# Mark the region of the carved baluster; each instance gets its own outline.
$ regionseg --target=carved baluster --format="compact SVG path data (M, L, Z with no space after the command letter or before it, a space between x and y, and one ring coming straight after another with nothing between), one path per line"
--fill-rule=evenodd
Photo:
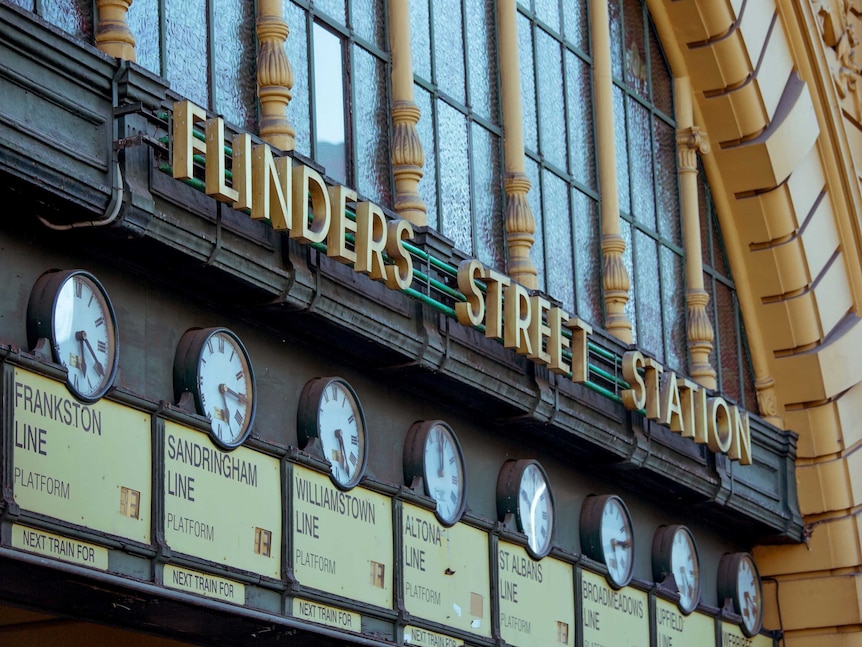
M611 70L611 46L607 0L591 0L591 22L590 29L593 42L594 60L594 84L599 178L601 189L602 252L603 256L603 280L605 307L605 328L624 343L633 343L632 324L625 312L625 307L629 299L630 280L623 259L625 241L620 232L620 222L614 126L613 89Z
M295 129L286 116L286 108L292 97L291 91L294 81L293 71L285 52L284 45L290 31L283 19L283 9L281 0L258 0L257 34L259 41L258 66L258 95L261 107L260 135L267 142L282 150L289 151L295 149Z
M97 0L98 23L96 28L95 41L97 48L108 55L134 62L136 62L135 39L126 22L127 14L133 0Z
M395 193L394 208L398 215L416 225L427 225L427 208L418 191L418 183L423 176L424 154L416 127L420 117L420 110L414 101L412 56L410 34L409 0L389 0L390 44L392 56L392 117L394 129L392 145L392 162L395 181Z
M526 287L533 289L538 287L537 270L529 255L534 242L535 220L527 200L527 195L531 185L525 173L525 163L521 101L520 67L518 58L517 14L514 0L502 0L499 4L499 44L503 117L505 136L504 144L506 172L504 184L507 197L507 205L505 217L509 255L508 273L511 278Z

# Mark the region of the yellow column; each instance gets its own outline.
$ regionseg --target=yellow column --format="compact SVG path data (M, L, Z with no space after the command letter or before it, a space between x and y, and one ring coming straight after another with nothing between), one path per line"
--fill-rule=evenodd
M131 61L136 63L135 40L126 21L128 10L133 0L97 0L98 23L96 29L95 42L98 49L111 56Z
M605 300L605 328L624 343L633 343L632 325L625 313L625 307L629 297L630 280L623 260L625 241L620 233L620 224L614 127L613 86L611 67L611 49L607 0L590 0L591 30L593 49L594 97L595 103L598 168L601 191L602 250L603 256L603 281Z
M292 97L291 91L294 81L293 71L283 47L290 30L283 19L282 0L258 0L257 33L259 41L258 62L258 95L261 107L260 135L267 142L282 150L289 151L295 149L295 129L286 116L286 108Z
M520 67L518 57L517 17L515 0L499 0L498 9L499 47L503 122L505 137L505 160L506 172L504 183L507 197L506 224L509 261L508 270L511 278L526 287L533 289L538 287L537 270L529 256L534 241L535 223L527 198L531 184L525 173L525 165L521 100Z
M711 151L705 132L694 125L694 120L690 79L686 76L674 79L677 125L678 167L684 240L688 315L688 343L691 362L690 375L700 384L710 389L716 389L716 372L709 361L709 355L713 349L714 331L706 309L709 302L709 296L704 287L697 179L697 153L707 154Z
M394 208L398 215L416 225L427 226L427 208L418 191L418 183L423 176L424 154L416 127L420 117L420 110L414 101L413 82L413 67L410 34L409 0L389 0L390 45L392 58L392 117L394 129L392 147L392 162L395 181L395 193Z

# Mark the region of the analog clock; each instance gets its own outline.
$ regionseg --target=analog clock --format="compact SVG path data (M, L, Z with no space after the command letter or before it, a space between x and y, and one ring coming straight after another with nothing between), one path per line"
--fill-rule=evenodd
M32 349L43 337L51 346L53 359L68 371L67 386L79 400L90 403L100 400L113 385L118 369L118 333L116 317L107 293L99 281L91 274L82 270L48 272L39 278L33 288L28 307L28 339Z
M618 496L613 495L591 496L585 499L580 518L580 533L582 550L588 557L604 564L607 568L607 579L616 589L628 584L632 578L634 562L634 535L631 519L626 506Z
M226 328L189 329L182 337L178 346L174 366L174 381L175 393L178 401L185 392L193 394L196 411L211 421L210 435L216 444L226 449L232 449L243 443L250 433L256 411L256 390L252 365L245 347L237 336Z
M457 522L463 514L466 502L466 476L463 454L458 440L452 428L442 420L415 422L408 432L404 448L404 467L405 481L411 485L417 477L421 477L425 494L436 501L436 515L443 525L450 526Z
M351 386L344 379L337 377L313 378L304 387L300 397L297 421L299 440L302 447L316 446L331 466L331 478L340 488L349 489L358 484L364 476L368 452L365 416L359 400Z
M718 573L718 591L720 604L730 597L734 612L741 617L740 626L745 634L750 637L756 635L761 630L763 614L761 581L758 570L751 555L747 553L724 554L720 561Z
M514 515L517 530L527 536L528 543L527 548L532 557L540 559L550 552L554 527L555 505L548 478L544 470L536 460L523 459L506 461L500 471L497 484L497 495L498 517L504 522L508 514Z
M656 532L653 542L653 569L655 581L660 584L671 584L679 595L678 606L684 614L690 613L697 607L700 597L700 572L699 559L695 542L689 529L681 525L661 526Z

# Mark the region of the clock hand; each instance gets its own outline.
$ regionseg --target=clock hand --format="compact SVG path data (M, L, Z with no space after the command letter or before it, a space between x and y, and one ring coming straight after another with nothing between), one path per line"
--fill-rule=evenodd
M438 476L442 478L445 476L445 468L444 449L442 431L438 430L438 445L439 463Z
M240 405L245 405L247 402L247 395L245 394L236 392L226 385L224 383L219 387L224 389L224 393L230 394L237 399Z
M347 467L345 444L344 446L343 435L341 428L335 430L335 435L338 441L340 449L339 461L343 469L348 477L350 477L348 466Z
M76 333L76 338L80 339L82 343L82 348L84 344L89 351L95 362L94 369L99 376L103 376L105 374L104 367L98 359L87 337L86 332L82 330ZM83 356L83 347L82 349L82 358Z
M225 384L221 383L218 387L218 389L222 396L225 408L225 417L228 427L230 427L230 421L231 417L226 397L226 392L228 389Z
M87 367L85 357L84 346L84 342L86 337L86 333L84 331L80 331L75 334L76 339L80 340L81 348L81 355L79 367L83 376L86 378Z

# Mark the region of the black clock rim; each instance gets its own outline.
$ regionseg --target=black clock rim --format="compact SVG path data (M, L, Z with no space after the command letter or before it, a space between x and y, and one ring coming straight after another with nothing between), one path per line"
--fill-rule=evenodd
M336 480L330 467L329 474L330 479L341 491L348 491L360 484L365 477L368 463L369 443L368 428L364 408L356 392L347 380L339 376L312 377L304 386L301 393L297 411L297 435L300 449L305 449L313 439L320 441L319 420L319 402L325 389L331 384L336 382L343 386L356 404L360 419L364 440L361 461L361 468L357 470L350 482L343 484ZM329 462L327 458L323 456L324 461Z
M216 446L230 451L242 445L250 435L255 421L257 405L257 389L253 366L246 347L236 333L222 326L203 328L191 328L185 332L178 343L174 365L174 389L175 399L177 403L186 391L192 394L198 415L205 416L198 385L201 352L209 339L220 332L231 337L237 344L244 356L247 364L252 391L250 412L243 433L239 435L235 441L228 443L218 437L213 430L211 420L208 429L208 434Z
M632 537L632 552L634 556L634 538L633 525L630 513L624 501L617 495L611 494L599 495L591 494L586 497L581 510L579 526L581 549L586 556L595 561L602 563L606 568L606 579L612 588L620 589L626 586L631 582L634 572L634 560L632 559L628 566L625 578L620 583L611 577L610 570L607 566L607 558L604 553L604 547L601 535L601 522L604 510L611 500L616 500L625 514Z
M424 460L424 448L432 429L438 425L444 427L449 433L454 442L458 458L461 464L462 482L459 505L451 520L444 519L435 506L434 513L440 523L445 527L452 527L461 520L466 510L467 482L466 464L460 442L452 427L446 421L439 420L418 421L413 423L408 431L405 441L403 459L403 465L405 484L410 485L416 476L421 476L423 480L424 495L433 498L430 492L427 476L427 466Z
M67 377L66 386L76 399L88 404L92 404L100 400L113 388L118 370L120 344L118 323L111 299L103 285L91 272L82 269L62 270L56 269L45 272L38 278L31 291L27 312L27 334L29 347L33 349L41 337L48 340L54 363L65 366L60 357L59 346L55 340L54 327L57 302L61 288L74 276L82 276L92 283L100 292L104 299L114 333L114 347L107 379L99 390L91 394L81 393Z
M740 617L739 625L744 634L750 638L760 633L763 622L763 600L762 581L755 561L752 555L746 552L727 553L722 556L719 562L717 582L718 596L720 606L724 604L727 599L731 600L734 612ZM747 559L755 572L759 598L758 609L759 613L757 622L754 628L750 630L746 627L742 614L742 605L738 595L738 584L739 568L741 563Z
M538 468L547 485L551 504L552 513L550 521L551 527L546 544L541 551L534 551L527 540L525 547L529 555L536 560L540 560L549 554L553 548L557 507L549 477L540 462L534 459L510 459L505 461L498 475L497 488L497 498L498 520L503 522L507 514L513 514L516 522L518 532L525 534L518 501L521 480L525 471L529 466L534 465Z
M701 562L697 543L692 532L687 526L680 524L658 526L654 535L652 550L653 579L656 583L668 587L668 581L672 582L670 589L677 594L677 606L684 615L689 615L696 610L700 603L702 595L702 589L700 571ZM698 568L697 587L695 597L690 608L682 607L678 585L672 571L671 553L674 536L680 530L685 531L689 536Z

